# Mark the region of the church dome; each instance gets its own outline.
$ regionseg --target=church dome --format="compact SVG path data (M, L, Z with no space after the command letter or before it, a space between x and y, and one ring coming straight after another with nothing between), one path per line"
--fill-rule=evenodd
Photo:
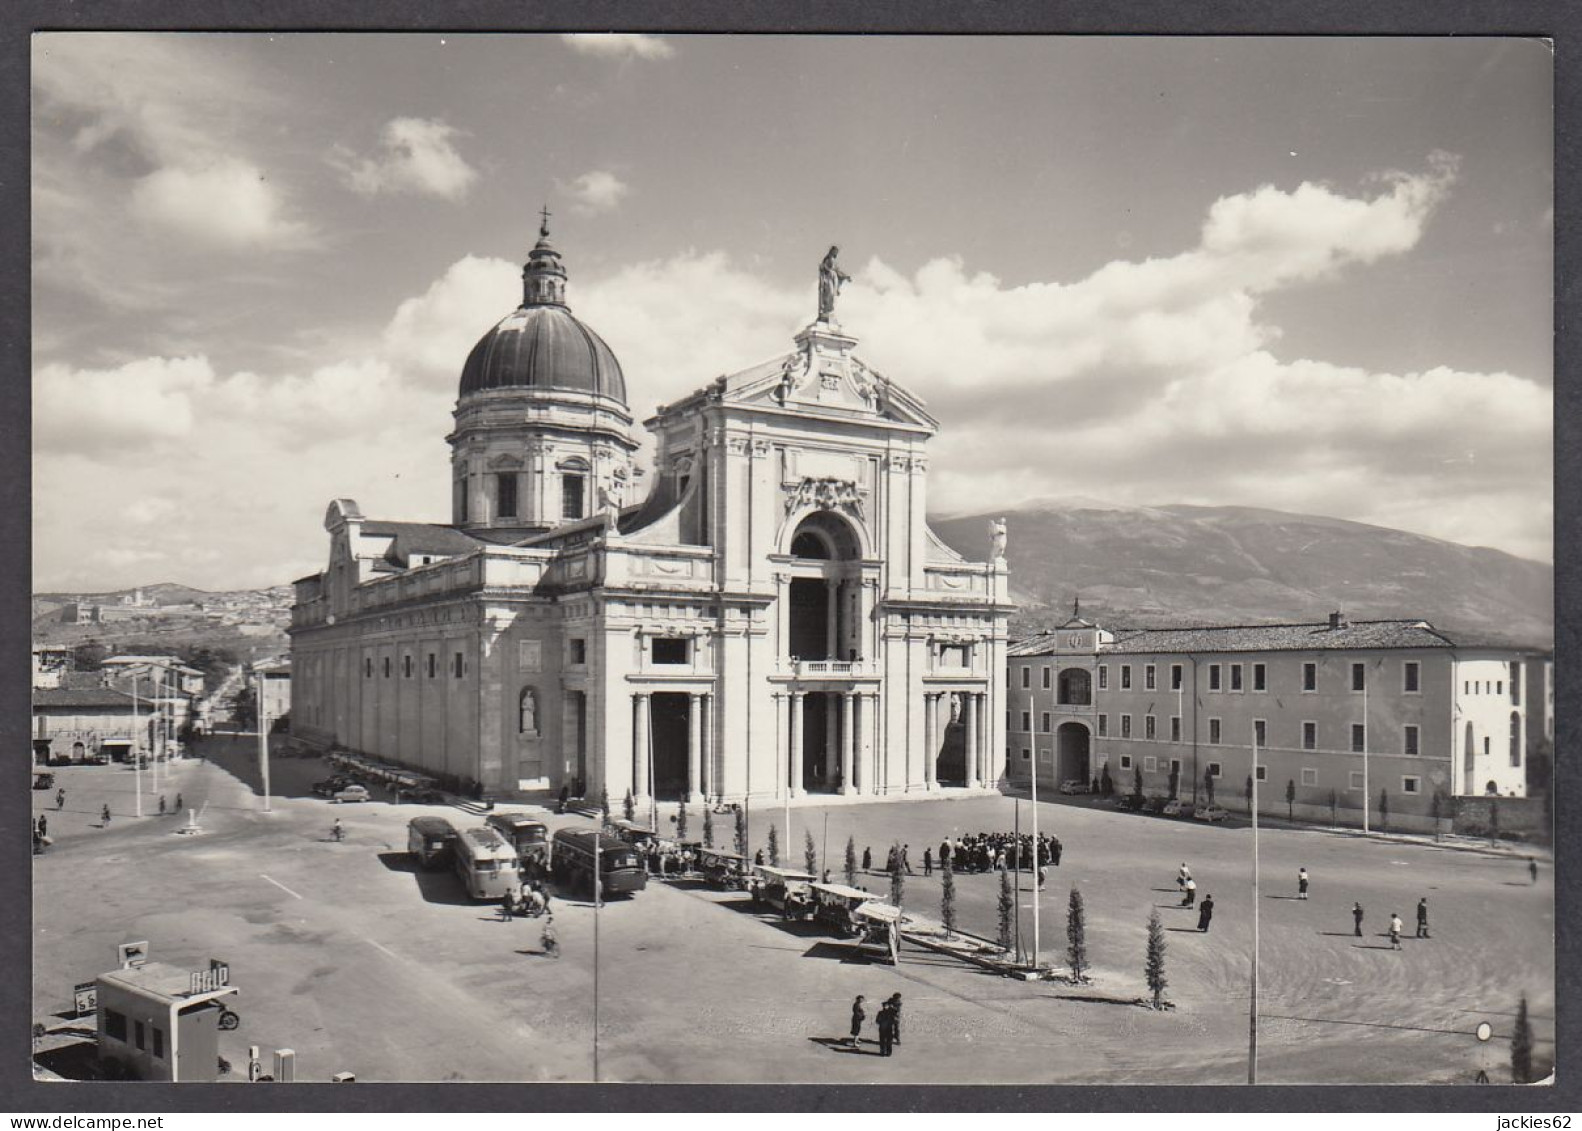
M565 303L566 272L558 253L549 242L546 224L523 270L524 294L522 305L502 320L475 345L464 364L460 386L460 396L509 387L596 393L627 404L623 372L612 351L599 335L572 315Z

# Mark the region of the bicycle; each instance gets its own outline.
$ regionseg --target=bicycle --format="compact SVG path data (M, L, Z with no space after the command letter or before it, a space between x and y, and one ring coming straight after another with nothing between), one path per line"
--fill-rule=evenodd
M345 831L338 821L330 831L330 839L336 842L342 842L345 838Z
M546 923L541 936L541 949L546 956L558 959L560 955L559 944L551 924Z

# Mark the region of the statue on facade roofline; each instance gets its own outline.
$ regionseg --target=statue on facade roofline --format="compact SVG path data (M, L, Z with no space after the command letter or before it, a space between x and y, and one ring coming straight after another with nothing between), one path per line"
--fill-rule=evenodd
M989 525L991 536L991 560L996 562L1004 559L1007 543L1007 523L1003 517L992 520Z
M838 246L832 246L819 266L819 282L818 321L825 322L832 320L836 298L843 283L850 280L850 276L840 270L836 262L839 251Z

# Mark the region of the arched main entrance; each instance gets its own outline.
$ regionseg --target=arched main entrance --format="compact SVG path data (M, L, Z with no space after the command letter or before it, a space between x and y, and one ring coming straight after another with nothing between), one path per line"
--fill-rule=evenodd
M1056 733L1056 782L1076 780L1086 783L1091 780L1090 765L1090 735L1086 726L1080 723L1068 721L1061 724Z
M830 511L817 511L805 517L794 530L789 548L791 555L804 569L790 581L788 596L787 639L782 643L787 656L806 661L849 661L861 658L861 634L856 597L858 580L851 565L861 559L861 546L857 535L846 519ZM816 576L808 576L809 565L817 565Z

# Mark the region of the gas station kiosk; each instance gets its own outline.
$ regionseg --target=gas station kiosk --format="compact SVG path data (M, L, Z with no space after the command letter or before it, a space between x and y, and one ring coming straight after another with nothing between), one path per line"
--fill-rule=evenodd
M120 1060L142 1080L181 1082L213 1082L219 1078L219 1039L222 1017L228 1017L233 1028L236 1017L221 1004L221 999L240 991L230 985L227 965L212 960L207 970L188 971L166 963L139 963L97 977L98 1046L101 1056Z

